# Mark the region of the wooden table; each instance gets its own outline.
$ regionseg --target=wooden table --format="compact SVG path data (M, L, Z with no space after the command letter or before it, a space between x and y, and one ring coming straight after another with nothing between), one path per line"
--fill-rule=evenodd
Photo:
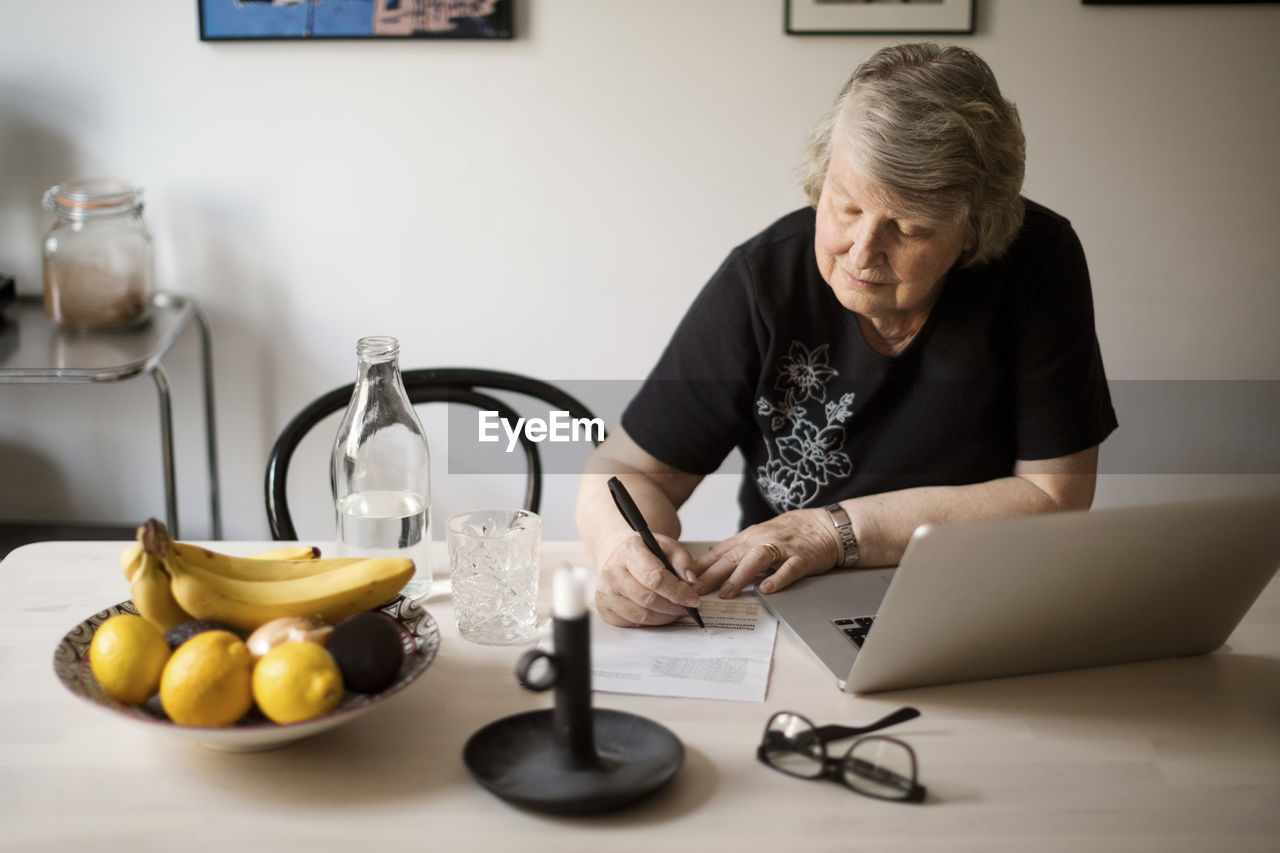
M523 691L513 677L513 664L527 646L485 647L459 639L446 593L438 592L427 604L443 630L439 655L418 683L341 728L269 753L227 754L160 737L75 699L53 678L52 649L68 629L97 610L129 597L117 560L125 544L69 542L26 545L0 562L0 850L202 850L715 851L992 850L1039 851L1269 851L1280 849L1280 580L1271 584L1224 649L1208 656L854 697L837 691L830 677L785 630L780 631L767 699L764 704L595 694L595 704L647 716L669 727L686 745L685 763L672 784L647 801L613 814L577 818L547 816L515 809L475 785L460 759L462 744L480 726L508 714L550 706L550 695ZM915 746L930 797L922 807L879 802L832 784L792 779L758 764L753 752L769 714L791 708L820 723L858 724L909 703L923 715L891 731ZM543 567L587 560L579 543L544 543ZM227 552L252 553L270 543L222 543ZM549 607L551 585L544 582L542 600Z

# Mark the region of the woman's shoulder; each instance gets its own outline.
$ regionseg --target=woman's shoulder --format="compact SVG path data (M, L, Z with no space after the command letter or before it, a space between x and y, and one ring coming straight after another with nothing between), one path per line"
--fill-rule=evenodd
M756 285L768 282L768 291L803 289L808 281L818 274L813 250L815 222L815 210L807 206L784 215L733 249L726 259L723 271L736 273L744 281Z
M1012 250L1042 250L1049 246L1059 245L1065 242L1078 244L1078 239L1069 219L1065 216L1039 203L1023 197L1025 213L1023 224L1013 244Z
M735 248L734 252L741 252L750 256L757 256L780 252L793 251L795 247L811 249L816 217L815 209L807 206L787 213Z
M1079 306L1090 301L1091 284L1084 250L1076 233L1067 217L1041 204L1025 199L1026 211L1022 228L1014 242L1004 255L988 264L968 271L977 287L972 288L972 297L992 307L998 307L1000 315L1019 326L1032 310L1078 313Z
M1025 213L1022 225L1012 244L1001 256L987 263L960 271L961 276L1001 292L1008 291L1027 297L1041 286L1059 286L1088 285L1087 270L1080 241L1069 220L1063 215L1041 204L1024 198Z

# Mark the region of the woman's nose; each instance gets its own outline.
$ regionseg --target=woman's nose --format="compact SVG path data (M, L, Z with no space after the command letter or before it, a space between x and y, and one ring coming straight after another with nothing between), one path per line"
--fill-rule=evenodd
M848 237L850 244L848 255L857 269L867 269L879 265L884 259L882 230L878 225L863 221L851 228Z

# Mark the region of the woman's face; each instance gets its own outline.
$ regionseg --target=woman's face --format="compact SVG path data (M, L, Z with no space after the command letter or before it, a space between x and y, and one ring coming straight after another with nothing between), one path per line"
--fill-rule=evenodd
M831 159L817 207L815 249L819 271L843 306L866 317L878 327L919 328L933 306L949 271L966 246L964 225L950 222L933 222L904 215L888 192L859 178L850 144L839 133L833 140Z

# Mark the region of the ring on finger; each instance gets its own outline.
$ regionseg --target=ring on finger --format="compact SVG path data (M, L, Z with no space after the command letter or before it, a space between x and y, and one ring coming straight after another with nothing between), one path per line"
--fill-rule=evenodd
M776 566L782 559L782 552L774 543L766 542L761 544L761 547L769 551L771 556L770 567Z

